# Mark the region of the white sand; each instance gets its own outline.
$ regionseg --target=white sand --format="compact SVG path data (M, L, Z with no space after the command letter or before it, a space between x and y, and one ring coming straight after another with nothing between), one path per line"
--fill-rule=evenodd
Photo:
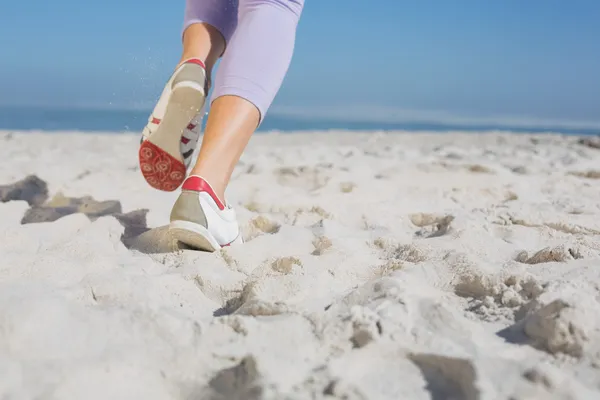
M158 193L146 185L137 169L137 135L11 133L0 133L0 185L9 185L34 174L48 184L49 200L58 194L119 203L76 202L59 196L50 203L55 209L30 210L26 200L0 202L0 399L9 399L385 399L600 399L600 150L579 144L576 137L487 134L399 134L326 132L256 135L235 172L228 196L236 207L248 243L212 254L174 248L164 229L176 193ZM72 213L52 222L21 224L22 217L44 219ZM91 219L76 210L110 215ZM11 192L13 197L26 198L32 194Z

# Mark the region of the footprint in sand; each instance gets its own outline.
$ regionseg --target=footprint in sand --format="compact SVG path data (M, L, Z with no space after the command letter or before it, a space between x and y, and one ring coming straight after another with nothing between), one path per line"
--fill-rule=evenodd
M421 237L431 238L445 235L450 231L451 224L455 217L451 215L440 216L432 215L433 214L416 213L409 216L410 219L413 224L421 229L414 233L416 236Z
M585 171L580 171L570 172L569 174L571 175L589 179L600 179L600 170L589 170Z
M284 167L277 169L274 171L277 177L278 183L283 186L297 187L310 191L314 191L324 187L328 182L330 178L322 174L319 168L308 167L304 166L300 166L298 167Z
M528 264L536 264L552 262L564 262L583 258L581 251L577 246L571 246L562 245L554 247L547 247L540 250L531 256L525 251L520 252L516 257L516 261Z
M320 236L314 239L313 244L315 248L315 250L310 254L314 255L318 255L319 256L325 253L328 249L332 247L332 243L330 239L325 236Z
M266 234L275 234L280 231L281 225L273 221L266 217L261 215L254 218L249 221L243 228L243 235L246 242L250 241L261 235Z

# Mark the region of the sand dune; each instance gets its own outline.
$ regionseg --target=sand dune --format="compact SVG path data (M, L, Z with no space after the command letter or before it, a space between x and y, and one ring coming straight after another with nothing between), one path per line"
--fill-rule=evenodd
M138 135L0 132L0 136L0 273L0 399L596 399L600 397L600 150L596 140L554 135L362 133L332 132L256 135L237 167L228 196L237 209L247 243L212 254L183 249L170 239L165 229L176 193L155 193L140 177L136 157Z

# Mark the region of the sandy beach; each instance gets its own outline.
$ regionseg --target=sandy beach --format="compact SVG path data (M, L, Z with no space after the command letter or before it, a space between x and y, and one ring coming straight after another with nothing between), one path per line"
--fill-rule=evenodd
M256 134L236 170L227 196L238 212L246 243L209 254L179 247L167 234L168 215L178 193L155 192L140 176L136 154L140 136L131 134L0 132L0 302L0 399L225 399L395 399L600 399L600 142L575 136L510 134L342 132Z

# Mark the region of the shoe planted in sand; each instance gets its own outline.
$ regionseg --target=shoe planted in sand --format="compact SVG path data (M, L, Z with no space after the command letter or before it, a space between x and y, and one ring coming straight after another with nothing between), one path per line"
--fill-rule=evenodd
M169 231L173 238L195 249L212 252L226 246L243 243L241 234L234 209L220 200L208 182L198 176L192 175L186 179L182 187L182 191L173 207L170 218Z

